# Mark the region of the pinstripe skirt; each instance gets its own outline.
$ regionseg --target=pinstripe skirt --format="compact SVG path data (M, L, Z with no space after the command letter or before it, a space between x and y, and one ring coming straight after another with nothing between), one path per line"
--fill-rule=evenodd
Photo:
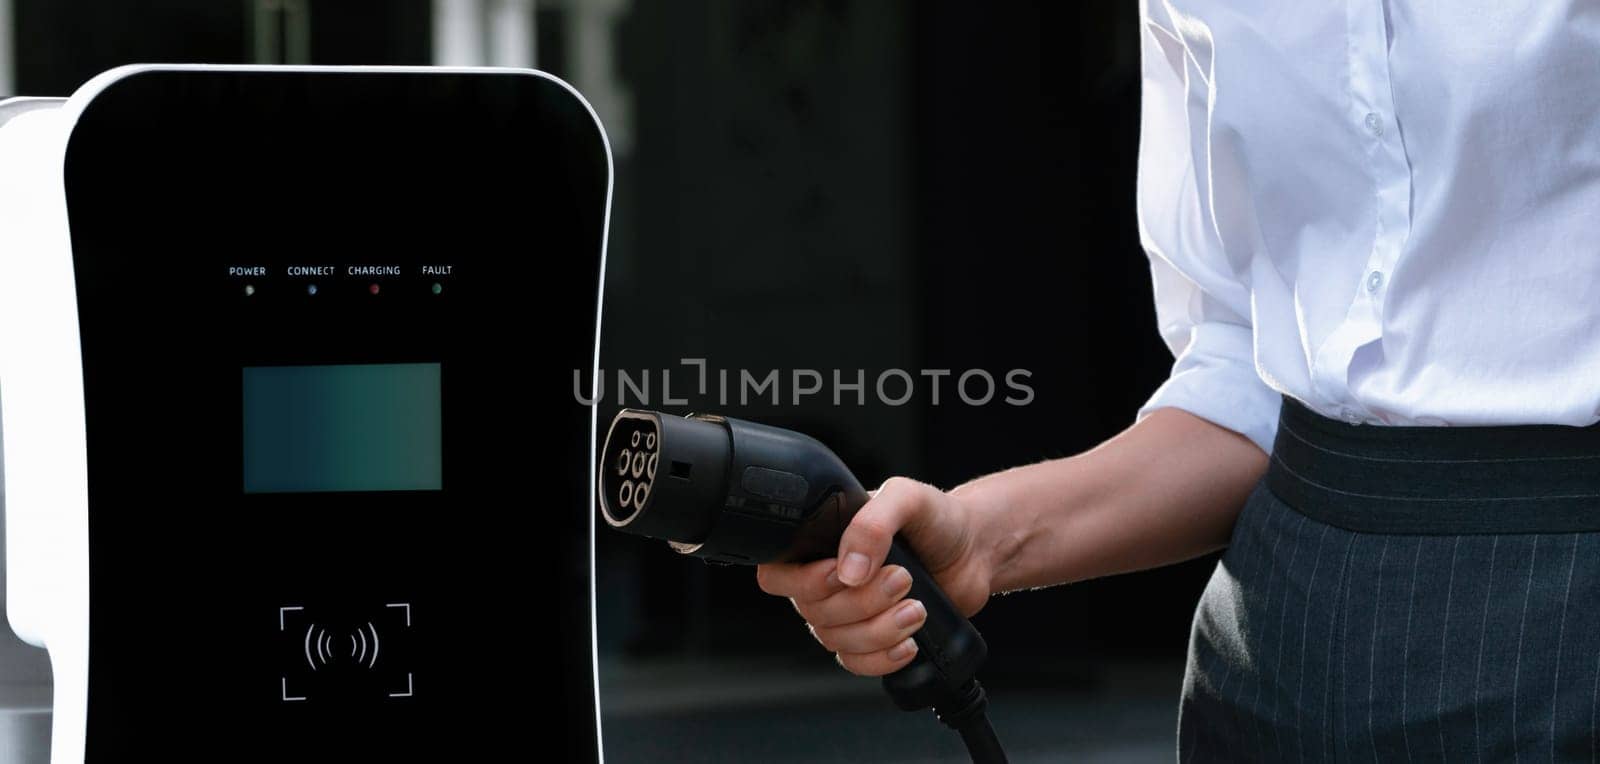
M1250 497L1196 610L1180 709L1179 761L1596 761L1600 756L1600 435L1595 427L1396 428L1349 425L1325 419L1291 402L1285 404L1269 472Z

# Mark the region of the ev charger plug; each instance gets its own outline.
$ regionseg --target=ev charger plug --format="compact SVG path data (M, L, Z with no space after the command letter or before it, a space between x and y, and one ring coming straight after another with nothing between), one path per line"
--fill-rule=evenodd
M624 409L611 421L598 469L600 508L607 524L624 532L668 541L674 550L716 563L750 565L778 562L807 562L835 555L842 532L870 495L832 450L811 437L788 430L715 415L674 416L638 409ZM985 642L970 621L959 612L907 545L898 537L892 542L885 564L900 565L912 574L910 597L923 602L928 617L914 638L919 650L911 663L882 679L884 689L899 708L910 711L932 708L942 723L960 732L974 763L1005 763L1005 754L987 718L987 696L975 676L987 653Z

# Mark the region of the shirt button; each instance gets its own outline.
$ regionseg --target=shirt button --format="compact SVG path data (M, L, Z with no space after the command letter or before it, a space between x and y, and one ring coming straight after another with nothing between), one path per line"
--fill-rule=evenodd
M1376 113L1367 113L1365 117L1365 124L1375 137L1381 137L1384 133L1382 121Z
M1373 270L1366 279L1366 288L1369 293L1375 293L1381 288L1384 279L1383 274L1379 271Z

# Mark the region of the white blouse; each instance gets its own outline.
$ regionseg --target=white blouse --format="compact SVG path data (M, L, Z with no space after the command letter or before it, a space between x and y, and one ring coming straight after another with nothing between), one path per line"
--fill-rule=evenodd
M1600 419L1600 0L1357 0L1303 3L1280 0L1144 0L1142 34L1143 104L1137 199L1142 240L1151 262L1159 330L1176 357L1171 376L1139 413L1173 405L1243 434L1269 451L1282 392L1326 415L1364 423L1443 425L1542 423L1588 425Z

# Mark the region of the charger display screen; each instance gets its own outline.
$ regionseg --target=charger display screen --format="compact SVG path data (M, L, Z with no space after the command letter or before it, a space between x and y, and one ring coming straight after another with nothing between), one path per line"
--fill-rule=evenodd
M442 452L441 371L439 363L249 366L243 369L243 488L246 493L440 490L442 486Z

